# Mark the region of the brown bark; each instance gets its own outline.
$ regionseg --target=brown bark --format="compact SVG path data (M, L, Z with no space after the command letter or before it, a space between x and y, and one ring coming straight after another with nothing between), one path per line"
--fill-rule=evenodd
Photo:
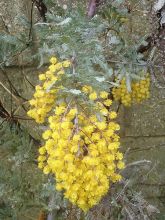
M97 9L100 4L104 3L104 0L89 0L88 9L88 13L87 14L89 18L92 18L96 13Z
M46 215L44 211L41 211L39 215L38 220L46 220Z
M95 15L96 11L96 0L91 0L89 1L88 10L88 17L91 18Z
M42 17L43 21L46 22L46 18L47 8L43 1L44 0L32 0L33 4L34 2L39 12L41 17Z
M158 35L156 45L157 43L157 47L159 51L159 61L161 64L165 64L165 23L161 23L164 21L162 21L165 13L165 5L158 11L157 16L159 18L159 22Z

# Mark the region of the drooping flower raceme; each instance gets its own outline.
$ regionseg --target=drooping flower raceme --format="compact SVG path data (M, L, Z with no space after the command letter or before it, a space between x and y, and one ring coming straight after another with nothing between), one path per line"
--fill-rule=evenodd
M119 170L124 168L123 155L119 150L120 143L118 133L120 126L114 121L117 116L116 112L108 110L112 104L112 100L109 99L107 91L96 92L91 86L85 85L79 88L85 96L84 105L87 99L92 103L92 111L87 110L80 104L78 99L70 99L68 97L60 102L54 92L54 105L52 105L52 109L48 116L48 129L41 135L45 141L43 145L39 148L38 165L43 171L46 174L53 173L56 180L56 189L64 191L65 198L67 198L74 204L78 205L82 210L86 211L99 202L102 197L107 193L111 184L122 179ZM52 73L52 77L61 77L56 73ZM43 77L44 83L49 82L49 79ZM64 61L67 68L70 64L69 61ZM46 94L53 90L53 86L49 92L44 91ZM37 114L32 117L36 119ZM63 66L62 69L57 71L63 71ZM39 106L35 106L36 109ZM58 70L53 70L54 72ZM44 116L45 119L46 114Z
M33 99L29 101L31 108L28 112L27 114L34 119L38 123L42 123L46 120L47 115L52 109L55 105L56 98L56 94L59 90L61 88L54 88L53 85L54 84L61 79L61 75L65 74L64 73L64 69L70 66L71 65L70 61L59 62L58 63L56 58L52 57L50 60L51 64L48 70L44 73L39 75L39 79L42 83L41 84L36 86L35 90L34 97Z
M121 101L122 104L126 106L129 106L134 103L140 103L144 100L149 98L150 94L149 89L150 91L150 79L147 75L146 78L145 78L141 80L137 81L131 83L131 89L130 93L127 89L126 82L125 78L122 79L120 83L119 87L113 88L112 91L113 96L115 101Z

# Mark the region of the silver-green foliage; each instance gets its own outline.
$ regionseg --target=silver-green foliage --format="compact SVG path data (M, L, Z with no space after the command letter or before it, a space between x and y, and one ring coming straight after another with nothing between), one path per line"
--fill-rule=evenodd
M46 176L38 169L36 160L37 154L37 148L34 144L29 135L23 128L19 128L15 125L9 123L3 122L0 128L0 161L1 159L0 168L0 219L9 219L16 220L25 218L26 214L35 216L39 213L40 209L51 211L52 209L57 211L66 206L63 200L62 194L58 193L54 190L54 181L48 181ZM53 201L51 196L53 195Z

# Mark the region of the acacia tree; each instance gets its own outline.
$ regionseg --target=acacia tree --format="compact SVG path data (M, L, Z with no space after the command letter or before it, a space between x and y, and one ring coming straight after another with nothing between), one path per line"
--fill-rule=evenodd
M67 219L72 218L100 219L104 217L108 219L118 218L133 219L137 210L141 219L147 216L151 220L150 211L157 212L155 208L150 206L140 197L136 193L131 196L131 203L128 198L131 189L123 190L127 184L124 179L118 184L114 183L122 177L115 173L125 165L121 162L122 154L118 152L119 137L114 131L119 129L119 125L112 121L117 115L121 104L127 106L142 102L149 97L150 78L162 88L163 82L157 82L155 70L165 65L161 59L154 60L155 53L164 53L164 28L163 1L158 1L153 10L147 2L137 4L129 1L100 1L92 0L88 2L72 1L60 3L50 0L45 1L33 0L31 7L31 18L28 37L23 35L14 37L9 34L2 34L1 54L2 60L1 65L4 75L6 66L11 64L15 58L28 48L32 48L37 40L37 50L33 51L33 56L25 58L30 62L36 61L39 68L47 64L50 58L51 64L48 71L46 69L39 77L40 85L36 87L34 98L30 102L31 110L27 113L39 123L45 123L38 131L42 133L44 129L43 137L46 141L39 149L40 157L36 151L34 155L29 155L30 163L38 157L38 167L43 168L44 174L49 174L48 178L44 176L44 180L49 179L40 195L36 188L36 197L45 201L38 205L53 211L46 217L53 220L53 214L62 213ZM56 182L56 190L64 190L66 198L86 211L88 210L86 204L93 208L86 215L73 205L67 203L62 194L58 194L52 187ZM20 118L10 114L1 103L1 118L10 118L13 123L20 124ZM98 189L92 192L87 184L84 190L85 180L78 182L88 171L92 185L98 177L97 184L93 188ZM34 5L36 6L41 17L39 21L33 22ZM157 25L153 33L147 19L156 20ZM71 149L69 153L65 148L66 139L62 140L65 135L72 143L66 147ZM139 24L137 12L144 17L144 27ZM78 177L69 183L66 180L66 176L71 179L76 171L79 172ZM109 110L113 101L118 101L115 111ZM51 152L52 144L64 147ZM56 133L60 125L65 133ZM65 163L69 164L70 171L63 167ZM108 152L111 157L105 161L105 156ZM12 88L17 98L21 95ZM82 160L87 168L80 167ZM49 124L43 120L49 117ZM98 139L104 139L105 143L99 141L98 145ZM107 162L111 163L111 167L107 168ZM41 182L43 177L40 172L39 177ZM55 164L63 160L64 158L64 163ZM40 218L45 218L42 212ZM21 149L15 150L14 155ZM16 204L18 208L22 202ZM93 206L100 201L100 205ZM85 181L90 181L87 176ZM57 58L61 62L57 64ZM94 171L98 171L96 177ZM52 178L52 172L56 179ZM145 33L142 29L146 27ZM86 198L87 194L92 196ZM51 109L55 110L55 115ZM76 165L72 162L76 160ZM131 210L134 205L134 211ZM100 149L101 144L103 149Z

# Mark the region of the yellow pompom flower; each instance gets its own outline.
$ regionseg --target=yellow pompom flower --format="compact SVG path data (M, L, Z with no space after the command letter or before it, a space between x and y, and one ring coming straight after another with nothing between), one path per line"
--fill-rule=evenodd
M96 100L97 98L97 93L96 92L92 92L89 96L89 99L92 100Z
M55 57L51 57L50 61L52 64L56 64L57 62L57 58Z
M65 107L63 106L59 106L61 107L56 107L55 109L56 115L60 115L64 113L65 111Z
M51 170L49 166L48 165L43 168L43 173L45 174L49 174Z
M105 122L97 122L96 124L99 129L100 130L104 130L107 126Z
M114 111L110 112L109 115L110 119L115 119L117 117L117 113Z
M40 147L39 150L40 155L44 155L46 152L46 151L45 147Z
M38 162L38 167L39 169L43 169L44 167L44 163L42 162Z
M49 139L49 136L50 138L52 133L51 130L46 130L42 135L43 139L46 139L44 140Z
M61 70L57 72L57 75L63 75L65 73L64 70Z
M39 80L46 80L46 75L44 74L40 74L39 76Z
M105 106L109 107L110 106L112 105L112 100L108 99L103 102Z
M118 169L124 169L125 167L125 166L124 162L121 161L120 160L117 164Z
M103 108L99 111L105 116L109 115L108 114L108 110L105 108Z
M63 61L62 64L62 66L66 68L70 66L71 66L71 62L67 60L68 61Z
M108 92L104 91L101 91L100 93L100 97L104 99L108 98Z
M41 154L38 158L38 161L41 162L42 162L46 160L46 157L42 155Z
M92 93L92 88L93 87L89 86L86 85L82 87L82 91L85 93Z
M78 109L74 108L70 110L68 114L69 117L72 117L76 115L77 111L77 110Z

